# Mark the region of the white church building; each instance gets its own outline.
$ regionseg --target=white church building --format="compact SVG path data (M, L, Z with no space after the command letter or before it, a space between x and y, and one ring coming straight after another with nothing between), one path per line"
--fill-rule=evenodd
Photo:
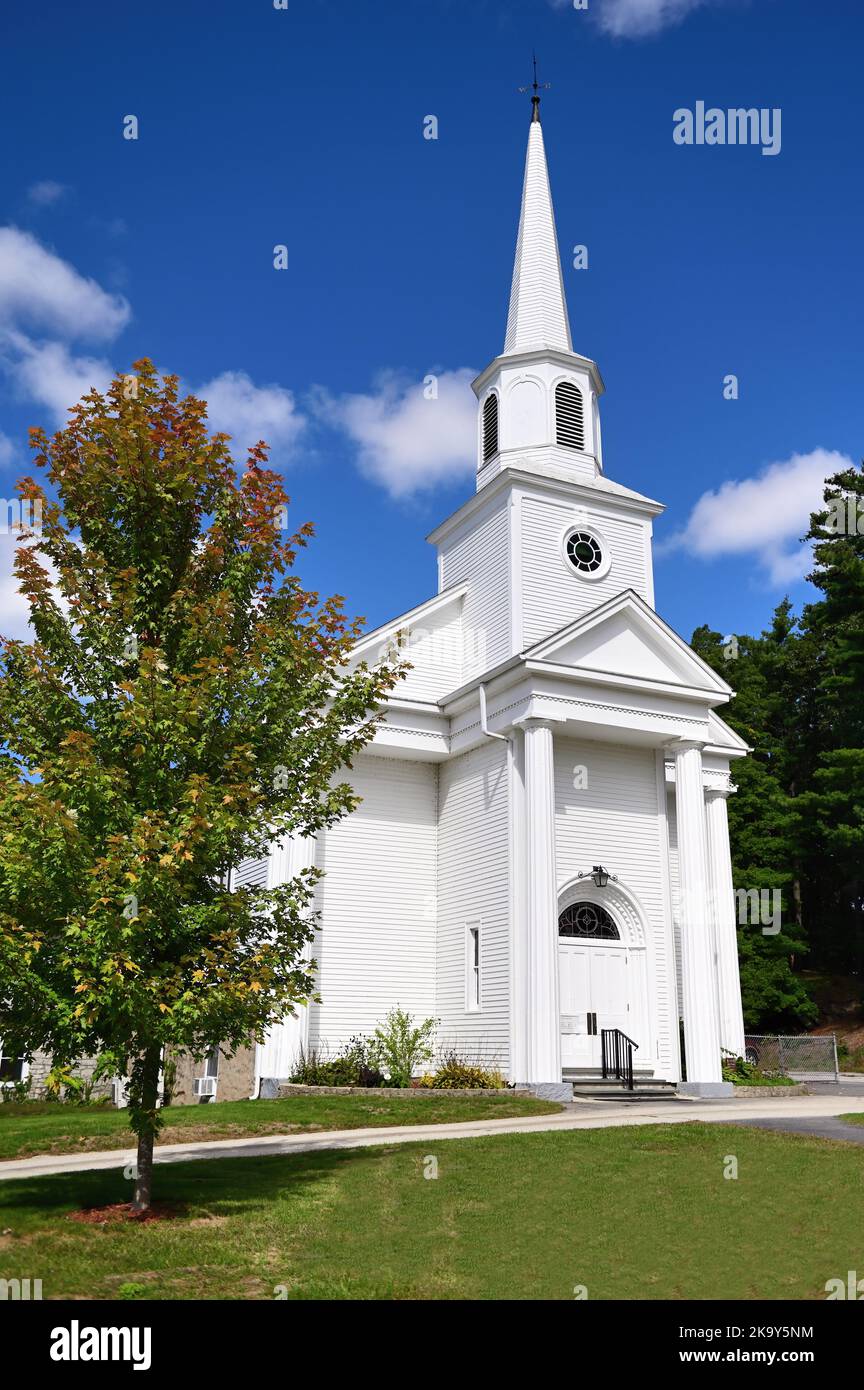
M355 658L374 662L395 642L413 664L392 694L375 738L347 776L363 799L357 810L315 841L275 846L266 864L247 866L247 878L276 884L312 860L324 871L316 901L321 920L312 951L320 1000L301 1007L257 1049L257 1077L286 1077L299 1047L336 1049L353 1034L368 1034L397 1003L420 1020L435 1017L440 1045L499 1066L512 1081L556 1096L567 1078L600 1075L602 1054L631 1057L636 1076L681 1083L693 1094L722 1094L721 1049L742 1055L744 1043L726 801L733 788L729 766L749 750L716 712L734 693L654 611L652 524L662 505L606 476L601 446L600 399L605 388L596 363L572 348L537 99L535 95L504 348L472 384L478 400L476 492L428 537L437 552L438 594L364 637Z

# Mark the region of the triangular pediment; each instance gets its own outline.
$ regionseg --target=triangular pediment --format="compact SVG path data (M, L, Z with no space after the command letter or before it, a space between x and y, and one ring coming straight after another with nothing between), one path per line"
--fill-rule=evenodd
M732 693L731 689L634 591L628 590L523 652L525 659L621 677L716 692L726 698Z

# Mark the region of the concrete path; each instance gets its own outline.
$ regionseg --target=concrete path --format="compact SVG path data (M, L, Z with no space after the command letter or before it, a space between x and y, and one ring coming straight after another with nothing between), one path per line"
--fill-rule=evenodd
M830 1097L757 1098L704 1101L680 1098L672 1101L630 1103L581 1102L548 1115L443 1124L386 1127L222 1140L156 1146L154 1159L157 1164L219 1158L271 1156L418 1142L432 1146L450 1139L483 1137L498 1134L531 1133L690 1122L736 1123L768 1120L771 1128L786 1128L785 1122L808 1123L829 1120L843 1113L864 1113L864 1097L839 1092ZM43 1156L0 1162L0 1180L24 1179L60 1173L125 1168L136 1161L133 1149Z

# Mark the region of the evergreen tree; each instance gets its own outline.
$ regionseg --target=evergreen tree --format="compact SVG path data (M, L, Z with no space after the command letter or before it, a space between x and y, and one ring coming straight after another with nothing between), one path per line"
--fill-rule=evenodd
M816 891L811 906L811 938L820 963L831 969L860 975L864 969L864 468L844 470L825 481L825 510L813 514L808 538L814 542L814 569L808 577L823 597L805 606L801 627L817 653L814 690L820 713L821 743L812 777L802 801L802 837L810 846Z
M778 935L763 935L758 924L741 924L738 929L739 957L745 1024L752 1031L805 1025L816 1020L815 1009L795 968L807 951L802 915L795 802L798 764L789 749L804 746L799 729L808 719L808 699L800 695L801 640L787 600L777 608L771 628L757 638L741 635L732 644L704 625L693 633L692 647L736 689L735 699L722 709L722 716L754 750L748 758L734 762L732 772L738 790L728 803L735 889L779 889L782 894L782 925ZM731 646L735 660L726 658Z

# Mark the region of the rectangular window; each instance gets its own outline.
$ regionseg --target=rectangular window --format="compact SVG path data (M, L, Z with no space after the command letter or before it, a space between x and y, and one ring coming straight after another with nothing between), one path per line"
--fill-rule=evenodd
M205 1060L205 1065L204 1076L210 1078L218 1078L220 1051L218 1045L210 1049Z
M481 1007L481 988L480 943L481 924L479 919L466 923L466 1010L470 1012L479 1011Z
M16 1082L22 1080L25 1060L23 1056L15 1055L14 1049L7 1051L0 1039L0 1084Z

